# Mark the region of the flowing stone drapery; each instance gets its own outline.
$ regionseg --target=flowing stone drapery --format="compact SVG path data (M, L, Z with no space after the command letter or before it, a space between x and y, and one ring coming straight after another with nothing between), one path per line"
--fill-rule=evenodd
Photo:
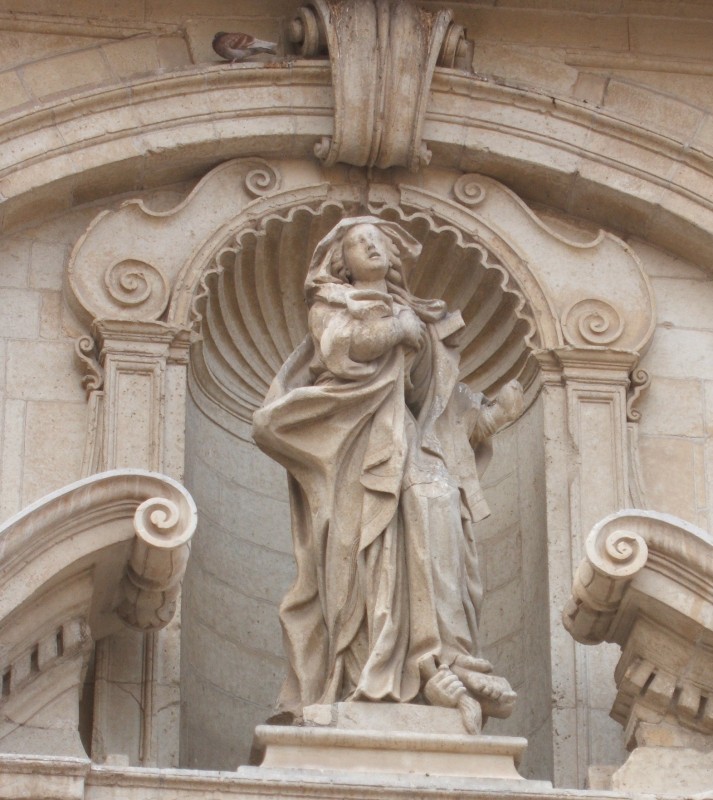
M515 382L505 385L493 403L458 382L458 353L453 337L464 326L459 313L449 314L443 301L417 299L408 289L408 271L420 253L420 244L399 225L374 217L344 218L316 247L305 284L310 332L277 375L263 406L254 414L254 435L258 445L289 470L297 578L280 609L290 667L280 700L281 709L300 717L306 705L350 699L408 702L423 698L435 705L460 706L471 732L480 731L478 700L487 715L508 716L516 697L504 679L490 675L492 667L480 657L478 622L482 593L473 527L489 513L480 488L473 449L522 411L522 388Z

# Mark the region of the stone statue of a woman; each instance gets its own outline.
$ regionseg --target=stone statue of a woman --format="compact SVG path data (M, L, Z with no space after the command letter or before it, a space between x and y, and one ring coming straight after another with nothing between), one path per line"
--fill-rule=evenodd
M253 415L256 444L288 469L297 577L280 610L290 668L278 705L299 719L306 705L349 700L412 702L457 707L469 713L468 730L479 732L479 705L486 715L508 716L516 696L505 679L493 675L491 665L481 657L477 623L482 595L473 527L489 513L479 484L474 448L486 446L487 437L522 413L522 389L516 381L504 387L493 403L457 381L459 357L454 341L463 323L459 313L449 313L443 301L418 299L408 289L408 271L420 253L421 245L399 225L373 217L342 219L316 247L305 283L310 333L279 371L261 409Z

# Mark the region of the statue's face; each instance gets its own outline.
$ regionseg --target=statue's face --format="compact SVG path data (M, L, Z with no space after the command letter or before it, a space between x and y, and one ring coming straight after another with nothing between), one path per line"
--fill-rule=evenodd
M390 264L389 244L387 238L377 226L370 224L360 224L351 228L343 238L343 258L352 282L375 282L383 280L387 275Z

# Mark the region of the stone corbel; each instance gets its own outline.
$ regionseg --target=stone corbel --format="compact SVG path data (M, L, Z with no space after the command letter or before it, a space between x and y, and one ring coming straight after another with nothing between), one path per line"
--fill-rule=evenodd
M168 477L138 470L118 470L89 477L44 497L0 527L0 622L2 693L0 697L0 749L6 752L40 752L48 754L83 755L87 743L79 738L79 703L84 673L94 643L121 628L121 622L145 631L161 629L172 618L196 523L196 505L183 487Z
M328 167L340 162L358 166L385 168L402 165L413 171L429 163L431 155L421 136L433 71L437 65L471 69L473 46L466 38L465 30L451 21L452 14L448 9L429 13L404 0L347 0L338 4L322 0L313 0L300 9L290 26L288 36L303 57L313 57L326 50L330 56L335 103L334 134L321 140L315 147L315 153Z
M587 645L613 641L623 649L614 675L618 693L610 715L625 727L628 747L651 744L691 747L713 751L713 552L713 538L708 533L670 515L628 509L608 517L595 525L586 541L585 556L575 574L572 593L563 613L564 626L576 640Z

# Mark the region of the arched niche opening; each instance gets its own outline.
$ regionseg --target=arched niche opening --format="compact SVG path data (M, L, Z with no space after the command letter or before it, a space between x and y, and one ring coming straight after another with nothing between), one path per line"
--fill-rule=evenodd
M182 763L189 767L230 769L248 761L253 729L271 715L285 668L277 605L294 577L287 485L284 471L260 452L250 438L250 421L277 370L308 331L301 289L314 246L341 217L365 212L363 207L337 202L287 209L257 227L216 242L195 308L201 318L199 341L192 346L186 430L186 484L198 502L200 522L184 587L182 619ZM461 380L491 396L505 382L518 376L527 389L528 409L520 420L494 437L494 457L482 479L492 516L478 525L481 566L486 595L481 625L485 653L521 695L515 712L508 721L490 720L486 732L528 736L530 744L523 774L545 778L552 774L549 655L543 417L535 386L536 370L530 351L542 345L537 319L524 291L498 253L478 237L445 224L422 209L386 203L369 211L399 222L423 244L423 252L411 279L413 292L422 297L439 297L461 310L466 325L461 342Z

